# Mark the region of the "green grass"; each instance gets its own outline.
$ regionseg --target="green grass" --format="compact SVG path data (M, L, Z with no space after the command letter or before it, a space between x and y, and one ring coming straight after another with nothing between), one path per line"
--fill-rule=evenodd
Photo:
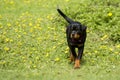
M44 0L36 0L38 1L32 0L1 0L0 3L0 80L14 80L12 79L19 80L71 80L75 79L84 80L119 80L120 68L120 26L119 28L120 22L120 1L118 0L105 1L97 0L89 1L91 0L80 0L82 1L76 0L77 1L71 0L50 0L52 1ZM74 70L73 68L74 64L69 64L69 50L67 46L65 31L65 25L67 24L63 18L57 13L56 8L58 4L63 12L64 11L70 18L79 21L87 26L88 26L87 31L87 38L83 58L81 62L81 68Z

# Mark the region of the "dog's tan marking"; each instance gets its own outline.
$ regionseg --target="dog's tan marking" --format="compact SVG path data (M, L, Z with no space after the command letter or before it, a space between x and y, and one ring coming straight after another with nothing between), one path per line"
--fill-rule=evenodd
M81 60L77 59L75 61L74 69L80 68L80 61Z

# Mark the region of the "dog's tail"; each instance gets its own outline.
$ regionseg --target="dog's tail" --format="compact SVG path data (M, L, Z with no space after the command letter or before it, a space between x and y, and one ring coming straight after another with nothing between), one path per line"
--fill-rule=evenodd
M74 21L69 18L58 8L57 9L57 10L62 17L69 23L70 23L70 24L74 22Z

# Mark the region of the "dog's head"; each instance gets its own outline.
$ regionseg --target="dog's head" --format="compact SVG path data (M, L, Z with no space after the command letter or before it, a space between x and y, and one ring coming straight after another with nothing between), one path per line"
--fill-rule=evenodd
M75 39L79 39L82 33L82 26L79 22L75 22L71 24L70 25L70 38Z

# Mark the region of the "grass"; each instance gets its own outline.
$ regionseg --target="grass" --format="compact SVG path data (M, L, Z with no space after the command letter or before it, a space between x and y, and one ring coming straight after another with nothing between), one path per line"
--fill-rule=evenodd
M75 79L84 80L102 80L100 79L107 80L119 80L120 68L120 31L119 24L120 26L120 10L119 8L120 4L119 0L104 1L96 0L92 1L88 0L83 0L79 1L79 0L74 1L68 0L54 0L50 1L44 0L36 0L38 1L30 0L1 0L0 3L0 80L14 80L12 79L19 80L56 80L71 80ZM81 64L81 68L76 70L73 69L73 64L69 64L69 50L67 46L65 31L65 27L66 23L64 19L57 13L56 8L58 4L62 10L71 18L75 20L79 21L87 26L88 26L87 31L87 42L86 40L84 55Z

